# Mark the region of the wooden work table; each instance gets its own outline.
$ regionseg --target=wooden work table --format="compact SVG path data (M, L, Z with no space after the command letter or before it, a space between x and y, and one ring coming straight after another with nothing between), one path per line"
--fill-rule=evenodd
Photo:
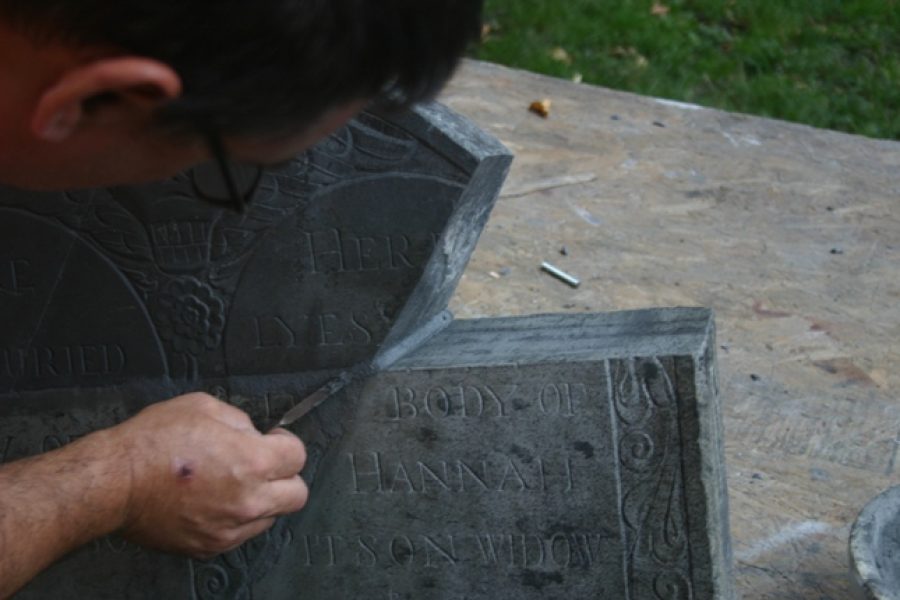
M679 305L712 307L716 312L733 540L738 588L744 598L848 599L847 540L850 526L863 505L883 489L899 482L900 392L900 143L876 140L580 85L482 63L467 62L441 99L495 135L518 156L510 177L451 307L458 317L615 310ZM577 290L539 271L546 260L583 280ZM532 100L551 99L551 115L546 120L527 110Z

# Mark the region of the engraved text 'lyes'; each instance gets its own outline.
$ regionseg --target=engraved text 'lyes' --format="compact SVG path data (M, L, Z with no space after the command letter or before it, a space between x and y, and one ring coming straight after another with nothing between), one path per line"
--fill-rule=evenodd
M314 346L333 346L366 345L373 343L373 327L365 315L354 313L323 313L311 315L276 316L278 315L254 317L254 325L256 340L256 349L277 348L300 348Z

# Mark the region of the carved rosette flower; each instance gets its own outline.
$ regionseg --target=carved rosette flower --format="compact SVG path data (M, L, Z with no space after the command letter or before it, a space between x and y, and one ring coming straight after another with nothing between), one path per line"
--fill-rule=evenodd
M197 356L205 350L215 349L221 342L225 321L225 303L212 288L192 277L171 280L164 288L160 296L160 309L157 316L160 337L171 343L176 351Z

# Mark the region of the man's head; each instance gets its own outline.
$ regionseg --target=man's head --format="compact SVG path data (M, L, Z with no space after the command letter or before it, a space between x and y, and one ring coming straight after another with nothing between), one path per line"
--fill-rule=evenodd
M0 0L0 181L32 187L48 188L122 183L162 177L207 157L206 134L221 135L234 158L255 162L279 161L301 150L340 125L369 102L401 107L432 96L450 75L467 45L478 35L482 0L273 0L204 2L191 0Z

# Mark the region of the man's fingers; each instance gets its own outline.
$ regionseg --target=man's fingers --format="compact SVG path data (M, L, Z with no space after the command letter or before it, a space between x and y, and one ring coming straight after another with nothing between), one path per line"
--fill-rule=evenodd
M220 400L208 394L199 392L182 396L180 400L194 403L205 411L212 418L233 428L238 430L258 433L248 414L234 406Z
M282 427L277 427L270 430L267 435L279 435L294 438L298 437L288 430Z
M292 477L300 472L305 466L307 455L304 444L298 437L283 429L275 429L262 437L263 442L272 454L273 463L268 475L269 480L279 480Z
M213 417L222 422L238 430L258 434L260 433L254 425L248 414L242 410L225 402L217 400L218 404L215 413Z
M237 527L229 532L228 536L229 540L228 544L222 546L214 549L214 554L224 553L242 544L246 541L261 534L271 528L275 522L275 518L263 518Z
M267 518L298 512L304 507L308 499L308 487L298 474L293 477L270 482L263 487L269 509L261 516Z

